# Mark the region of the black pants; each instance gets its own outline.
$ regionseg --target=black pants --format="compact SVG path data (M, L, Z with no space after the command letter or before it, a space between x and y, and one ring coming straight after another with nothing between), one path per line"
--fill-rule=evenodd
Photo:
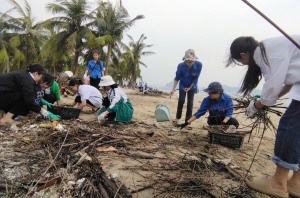
M26 116L29 112L29 109L25 103L22 96L21 91L17 91L13 92L0 92L0 109L4 111L5 113L9 112L17 116L18 115Z
M81 99L80 95L79 97L78 95L75 99L75 102L80 103L82 102ZM86 103L94 107L96 107L88 100L86 100Z
M57 101L56 96L56 95L52 93L50 94L45 94L43 98L43 99L52 104L55 104L53 103ZM50 109L47 105L47 110L51 111L51 107Z
M43 99L52 104L57 101L56 95L52 93L50 94L45 94L43 98Z
M210 114L208 118L208 124L211 125L220 125L224 119L226 117L221 115L220 115L219 111L215 110L216 111L210 111L209 114ZM226 123L225 125L234 125L237 129L239 126L239 122L234 118L230 118Z
M94 78L90 77L90 85L98 89L99 89L99 85L101 78Z
M186 94L187 96L187 108L185 120L186 122L192 115L193 104L195 91L196 90L192 89L187 92L186 92L183 90L179 90L179 98L177 108L176 119L180 119L182 115L182 112L183 106L185 102Z

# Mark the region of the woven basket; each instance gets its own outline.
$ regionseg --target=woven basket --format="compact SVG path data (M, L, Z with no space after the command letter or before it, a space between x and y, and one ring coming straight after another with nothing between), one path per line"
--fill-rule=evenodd
M61 119L69 120L67 119L76 119L78 118L81 111L81 109L69 107L61 106L53 106L49 111L53 113L54 114L58 115L62 118Z
M213 126L215 127L210 127L208 130L209 143L214 144L220 144L220 145L234 149L240 149L243 144L244 138L246 134L247 133L239 133L237 130L237 133L226 133L226 126L217 126L219 127Z

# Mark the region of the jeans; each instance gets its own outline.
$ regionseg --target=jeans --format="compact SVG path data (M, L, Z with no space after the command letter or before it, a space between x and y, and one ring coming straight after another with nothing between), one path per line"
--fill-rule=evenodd
M273 162L277 165L287 169L290 169L295 171L298 170L300 161L300 120L299 122L300 114L300 101L293 100L281 118L279 124L276 137L275 144L274 155L272 158Z
M186 92L183 90L179 90L179 98L177 108L176 119L181 119L183 106L185 102L186 94L187 96L187 108L185 120L186 121L191 117L192 117L193 104L195 91L194 89L191 89L187 92Z

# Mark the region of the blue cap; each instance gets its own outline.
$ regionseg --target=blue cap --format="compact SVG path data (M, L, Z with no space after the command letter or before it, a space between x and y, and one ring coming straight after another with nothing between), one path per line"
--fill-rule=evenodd
M202 91L207 92L209 93L210 92L220 91L223 91L222 85L218 82L213 82L209 84L208 88L207 88Z

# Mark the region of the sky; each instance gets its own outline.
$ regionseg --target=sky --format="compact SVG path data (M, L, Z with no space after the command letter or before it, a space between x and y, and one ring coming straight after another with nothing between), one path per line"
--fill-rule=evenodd
M133 18L138 15L145 15L144 19L136 21L135 25L125 32L124 38L124 42L128 41L126 34L131 35L135 41L143 34L147 37L145 44L153 44L153 47L145 49L156 54L144 57L140 60L145 63L148 68L141 66L143 81L155 87L160 87L174 80L177 65L182 61L185 51L190 48L194 49L199 60L204 65L199 80L199 87L205 87L211 82L218 81L229 86L240 87L247 66L242 67L238 66L226 68L225 65L231 42L236 38L240 36L252 36L259 41L272 37L282 36L282 34L241 0L122 0L123 4L129 13L130 17ZM271 19L275 23L289 35L299 34L300 14L300 0L249 0L249 2ZM37 21L52 17L51 13L48 13L45 8L46 4L54 1L48 0L27 0L32 8L32 12ZM3 12L12 7L7 0L0 0L1 4L0 11ZM23 0L15 0L22 5ZM262 88L263 80L258 87ZM90 1L92 5L97 1Z

